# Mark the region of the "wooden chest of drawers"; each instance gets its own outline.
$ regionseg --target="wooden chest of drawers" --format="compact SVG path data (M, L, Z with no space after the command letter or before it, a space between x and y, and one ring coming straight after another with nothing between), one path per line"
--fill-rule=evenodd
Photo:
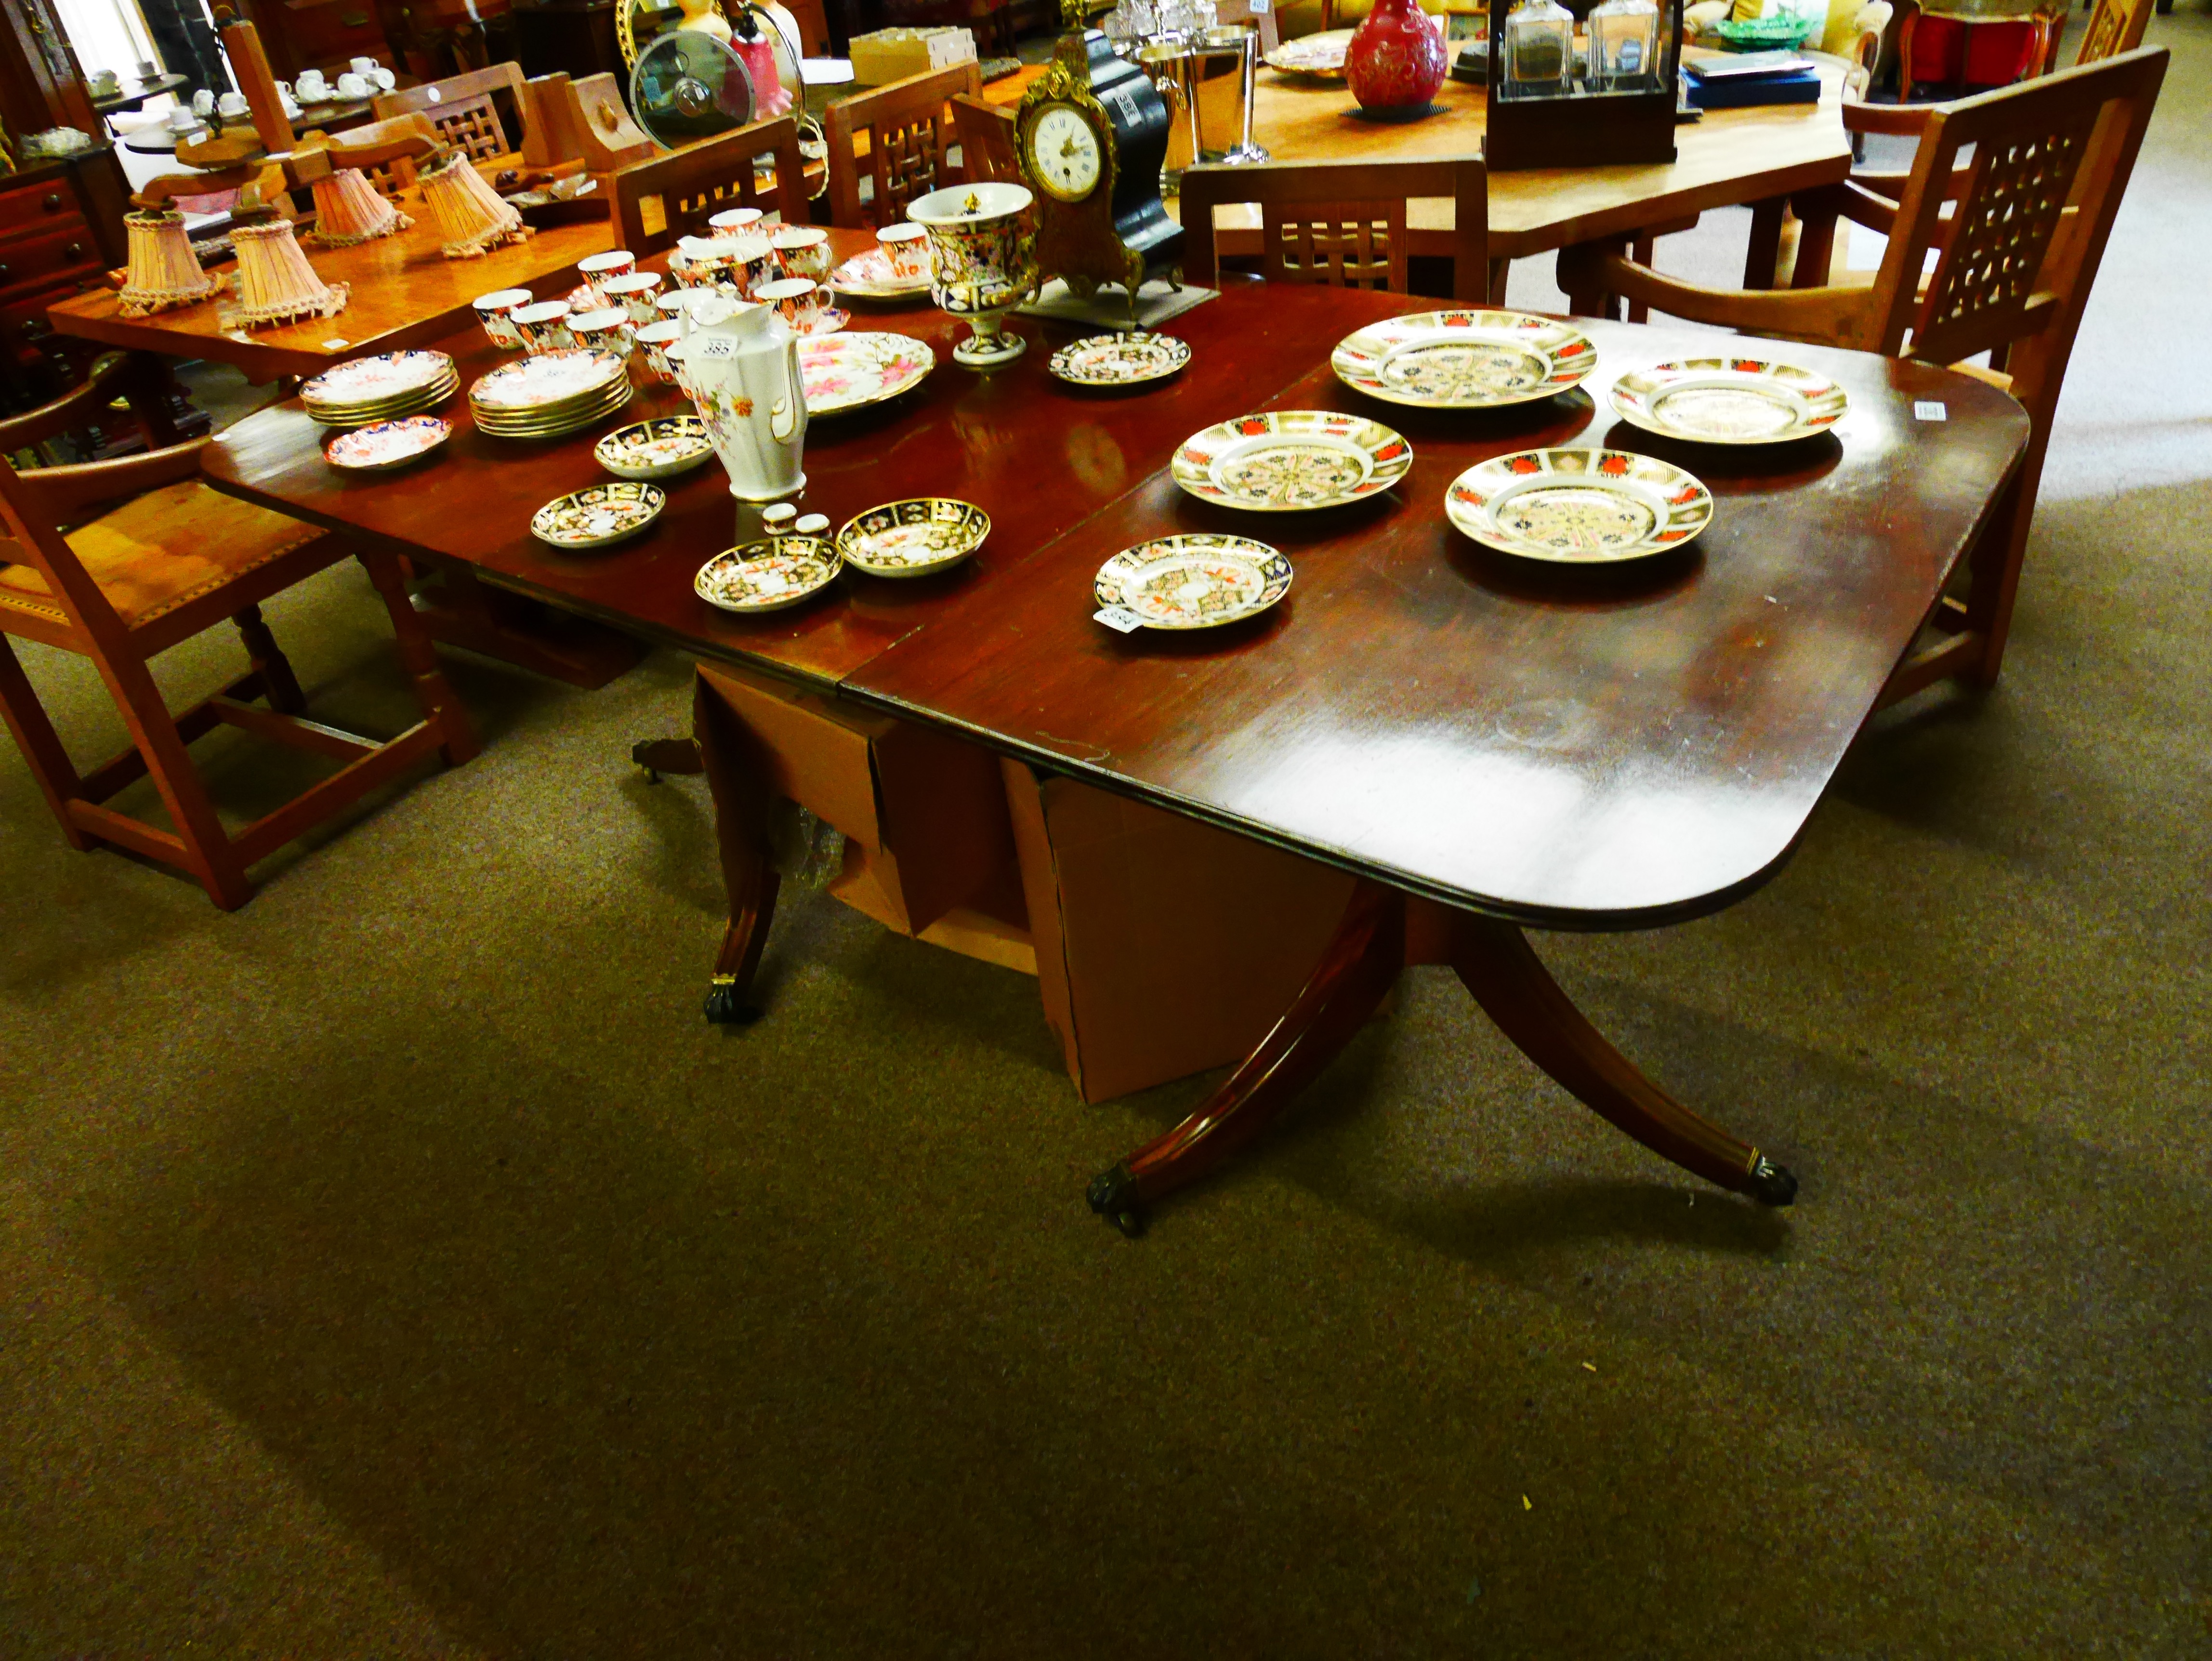
M106 271L124 264L127 252L122 222L129 189L112 149L106 146L65 161L40 164L0 179L0 401L11 410L28 407L58 394L71 380L64 353L82 354L84 347L56 336L46 321L46 308L54 301L105 283Z

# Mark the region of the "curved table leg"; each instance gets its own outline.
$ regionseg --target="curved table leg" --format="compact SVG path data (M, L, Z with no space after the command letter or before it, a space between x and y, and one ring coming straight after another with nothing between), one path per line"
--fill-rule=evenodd
M1602 1117L1661 1156L1717 1184L1776 1207L1790 1205L1798 1186L1796 1177L1779 1164L1680 1104L1647 1078L1596 1031L1553 980L1517 926L1461 913L1455 918L1451 943L1451 965L1490 1018L1540 1068Z
M1324 956L1291 1007L1234 1074L1182 1123L1091 1183L1086 1196L1091 1208L1131 1235L1142 1232L1142 1206L1214 1170L1267 1127L1362 1027L1395 983L1404 964L1405 904L1402 896L1377 884L1358 884Z
M714 1024L748 1024L763 1012L752 995L752 984L773 918L781 879L770 859L766 830L769 792L747 762L743 738L718 697L701 680L695 696L695 722L699 753L714 804L719 852L730 905L730 922L714 965L704 1009L706 1019Z

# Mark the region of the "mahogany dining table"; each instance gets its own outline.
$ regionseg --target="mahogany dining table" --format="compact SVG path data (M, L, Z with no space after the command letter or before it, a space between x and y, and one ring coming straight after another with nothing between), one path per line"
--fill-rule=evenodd
M1440 413L1371 403L1334 378L1330 348L1364 322L1438 304L1416 296L1232 282L1174 324L1194 355L1182 374L1150 390L1100 394L1054 380L1044 361L1074 325L1010 319L1032 348L1009 368L978 374L949 360L960 326L930 307L866 313L852 322L927 340L939 363L921 386L886 405L811 423L801 509L842 521L878 502L924 494L963 496L993 515L991 538L967 563L939 576L888 583L849 570L801 608L750 618L715 611L692 591L698 567L757 522L712 465L672 485L660 520L634 544L583 556L535 544L526 526L539 504L599 478L590 432L531 445L482 435L457 398L454 435L436 460L390 475L343 475L322 459L323 430L289 401L232 426L206 452L215 488L394 550L468 563L491 581L694 654L952 733L1004 756L1304 855L1357 878L1338 933L1292 1006L1250 1057L1183 1123L1093 1182L1092 1208L1133 1229L1149 1201L1212 1168L1271 1119L1363 1024L1408 962L1447 962L1522 1052L1584 1103L1678 1165L1766 1204L1789 1204L1796 1180L1777 1160L1671 1098L1595 1031L1547 972L1523 930L1638 930L1707 915L1753 892L1784 862L1856 734L2023 453L2029 423L2016 403L1982 380L1901 360L1796 344L1776 350L1843 385L1851 409L1830 435L1765 449L1680 445L1616 420L1606 395L1619 374L1731 344L1709 331L1588 320L1599 364L1579 390L1507 410ZM1528 447L1590 443L1657 455L1693 470L1717 497L1711 526L1680 550L1621 567L1549 566L1486 551L1449 526L1442 508L1449 482L1476 461ZM1249 515L1183 494L1166 470L1182 438L1216 421L1281 407L1359 411L1411 440L1413 470L1382 497L1322 513ZM1092 575L1115 551L1161 533L1232 529L1280 547L1296 570L1288 597L1259 618L1199 634L1116 633L1092 620ZM470 380L499 357L473 328L441 341ZM681 407L672 391L644 392L623 419Z

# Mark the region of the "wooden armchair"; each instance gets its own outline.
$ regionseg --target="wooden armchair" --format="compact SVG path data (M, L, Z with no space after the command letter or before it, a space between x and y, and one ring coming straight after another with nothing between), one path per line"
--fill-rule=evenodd
M980 66L971 60L895 82L830 106L823 121L827 144L830 222L838 227L883 226L900 221L912 200L956 180L946 155L952 141L952 125L946 114L947 103L960 94L981 97ZM860 191L860 158L857 139L866 135L866 162L873 193L864 204Z
M1486 236L1486 169L1480 157L1384 161L1334 161L1192 167L1182 174L1181 193L1185 274L1193 284L1213 287L1218 279L1214 226L1218 210L1231 204L1258 203L1262 225L1261 275L1269 282L1302 282L1408 293L1407 213L1412 199L1444 198L1455 202L1453 297L1463 305L1487 304L1490 282Z
M0 709L71 846L111 845L186 870L225 910L251 897L250 867L396 776L434 748L451 764L468 759L478 746L467 717L444 680L392 554L356 549L317 528L217 493L198 481L201 441L166 446L127 459L18 472L0 463ZM305 718L298 679L259 617L259 602L356 552L386 605L424 719L392 740L378 743ZM342 764L337 771L233 836L220 822L186 746L220 724L232 726ZM7 639L12 635L92 660L114 697L134 745L84 774L70 760ZM153 656L228 618L237 626L249 660L247 672L173 716L147 667ZM84 386L31 413L0 423L0 453L9 454L80 423L123 391L143 392L157 365L115 355L100 362ZM174 829L132 818L104 805L124 787L150 774Z
M706 234L710 216L740 205L781 210L785 221L795 223L794 211L807 199L795 117L787 114L753 124L731 133L623 167L612 176L612 209L618 245L642 257L672 246L681 235ZM763 158L772 159L777 180L773 200L758 190L757 164Z
M954 132L961 154L961 168L967 182L1023 182L1016 144L1017 118L1013 110L963 93L951 100Z
M1839 216L1887 234L1886 259L1870 283L1716 292L1671 280L1607 247L1587 245L1560 254L1560 281L1571 295L1623 295L1668 313L1757 333L1960 366L1986 351L1993 368L1975 372L2008 388L2031 415L2032 436L2020 470L1971 551L1964 599L1945 599L1931 622L1951 638L1906 660L1885 691L1886 703L1948 677L1986 686L1998 676L2052 417L2081 317L2166 68L2166 51L2149 48L1929 110L1916 163L1894 203L1854 183L1821 188L1794 199L1803 226L1799 269L1823 274ZM1940 251L1933 275L1922 277L1930 249Z
M519 64L505 61L438 81L379 94L372 102L372 113L380 121L414 113L428 118L440 142L459 149L478 163L513 157L522 148L520 131L510 136L495 101L495 94L506 94L518 129L524 119L524 76Z

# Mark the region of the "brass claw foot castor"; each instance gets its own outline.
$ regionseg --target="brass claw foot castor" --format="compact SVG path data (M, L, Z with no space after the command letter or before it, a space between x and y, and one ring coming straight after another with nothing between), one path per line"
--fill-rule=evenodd
M1107 1219L1127 1238L1136 1238L1144 1233L1145 1221L1135 1196L1136 1180L1126 1163L1095 1177L1087 1186L1086 1201L1093 1212Z
M1770 1207L1783 1208L1792 1204L1798 1190L1798 1180L1788 1169L1763 1154L1757 1157L1748 1169L1753 1195L1760 1202Z
M742 998L734 976L717 976L713 978L704 1005L705 1018L709 1023L718 1025L748 1025L758 1019L763 1012L762 1006Z

